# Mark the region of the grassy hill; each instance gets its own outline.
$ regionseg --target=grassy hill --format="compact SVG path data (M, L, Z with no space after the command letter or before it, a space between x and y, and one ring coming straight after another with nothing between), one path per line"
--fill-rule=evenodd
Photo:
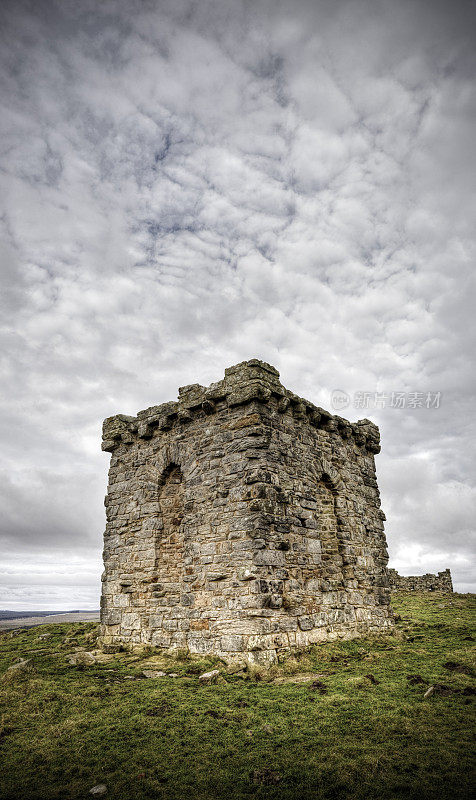
M94 651L96 626L90 623L49 625L0 636L0 798L85 799L94 785L106 784L106 798L120 799L201 800L258 798L292 800L431 798L469 798L471 783L471 735L474 728L476 691L474 656L476 596L472 595L395 595L392 605L399 617L396 636L322 645L290 658L269 672L243 671L232 674L217 659L169 658L152 653L84 656L80 652ZM218 683L201 686L197 675L211 668L220 668ZM168 673L161 677L144 677L143 670ZM32 660L10 670L19 658Z

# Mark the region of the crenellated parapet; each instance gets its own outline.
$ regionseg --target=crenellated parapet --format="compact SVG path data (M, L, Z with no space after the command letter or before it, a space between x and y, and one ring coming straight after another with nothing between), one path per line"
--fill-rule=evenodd
M358 446L373 454L380 453L380 435L378 427L366 418L353 423L320 407L288 390L280 383L278 371L271 365L253 358L226 369L224 379L207 387L193 384L179 388L178 400L151 407L139 412L136 417L119 414L104 420L102 449L110 453L122 444L132 444L137 438L149 439L178 425L186 425L194 419L216 413L226 407L231 408L253 402L271 404L278 413L291 413L298 420L307 422L316 429L321 429L347 440L351 440Z

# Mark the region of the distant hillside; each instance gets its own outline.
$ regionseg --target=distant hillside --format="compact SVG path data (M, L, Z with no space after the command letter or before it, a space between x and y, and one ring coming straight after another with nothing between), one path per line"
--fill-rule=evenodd
M37 610L22 611L0 610L0 620L9 620L33 617L39 617L75 613L99 613L99 609L88 610L80 609L73 609L75 610L61 611L35 611Z

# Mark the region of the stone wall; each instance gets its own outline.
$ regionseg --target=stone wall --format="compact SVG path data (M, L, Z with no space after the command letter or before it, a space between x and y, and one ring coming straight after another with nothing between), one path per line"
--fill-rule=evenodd
M207 388L195 384L180 388L178 401L151 407L133 417L118 415L103 422L103 449L112 453L109 475L101 616L102 643L106 646L150 644L165 649L187 648L194 653L216 653L229 660L237 658L259 663L272 663L279 652L338 637L351 637L388 630L394 624L389 604L386 545L373 455L380 450L378 428L366 419L352 424L287 391L279 381L279 374L272 366L253 359L225 370L225 379Z
M453 588L451 574L449 568L436 574L426 574L418 576L401 576L395 569L389 568L388 573L390 586L392 590L409 591L438 591L450 593L453 592Z

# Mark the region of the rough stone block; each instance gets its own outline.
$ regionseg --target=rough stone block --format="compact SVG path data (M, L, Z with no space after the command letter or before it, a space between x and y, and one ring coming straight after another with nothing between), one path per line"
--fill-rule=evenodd
M226 636L222 636L220 640L220 649L224 652L241 652L245 649L244 642L244 637L241 635L230 635Z
M269 550L263 549L256 552L253 559L256 566L279 566L283 565L285 561L283 552L276 550Z

